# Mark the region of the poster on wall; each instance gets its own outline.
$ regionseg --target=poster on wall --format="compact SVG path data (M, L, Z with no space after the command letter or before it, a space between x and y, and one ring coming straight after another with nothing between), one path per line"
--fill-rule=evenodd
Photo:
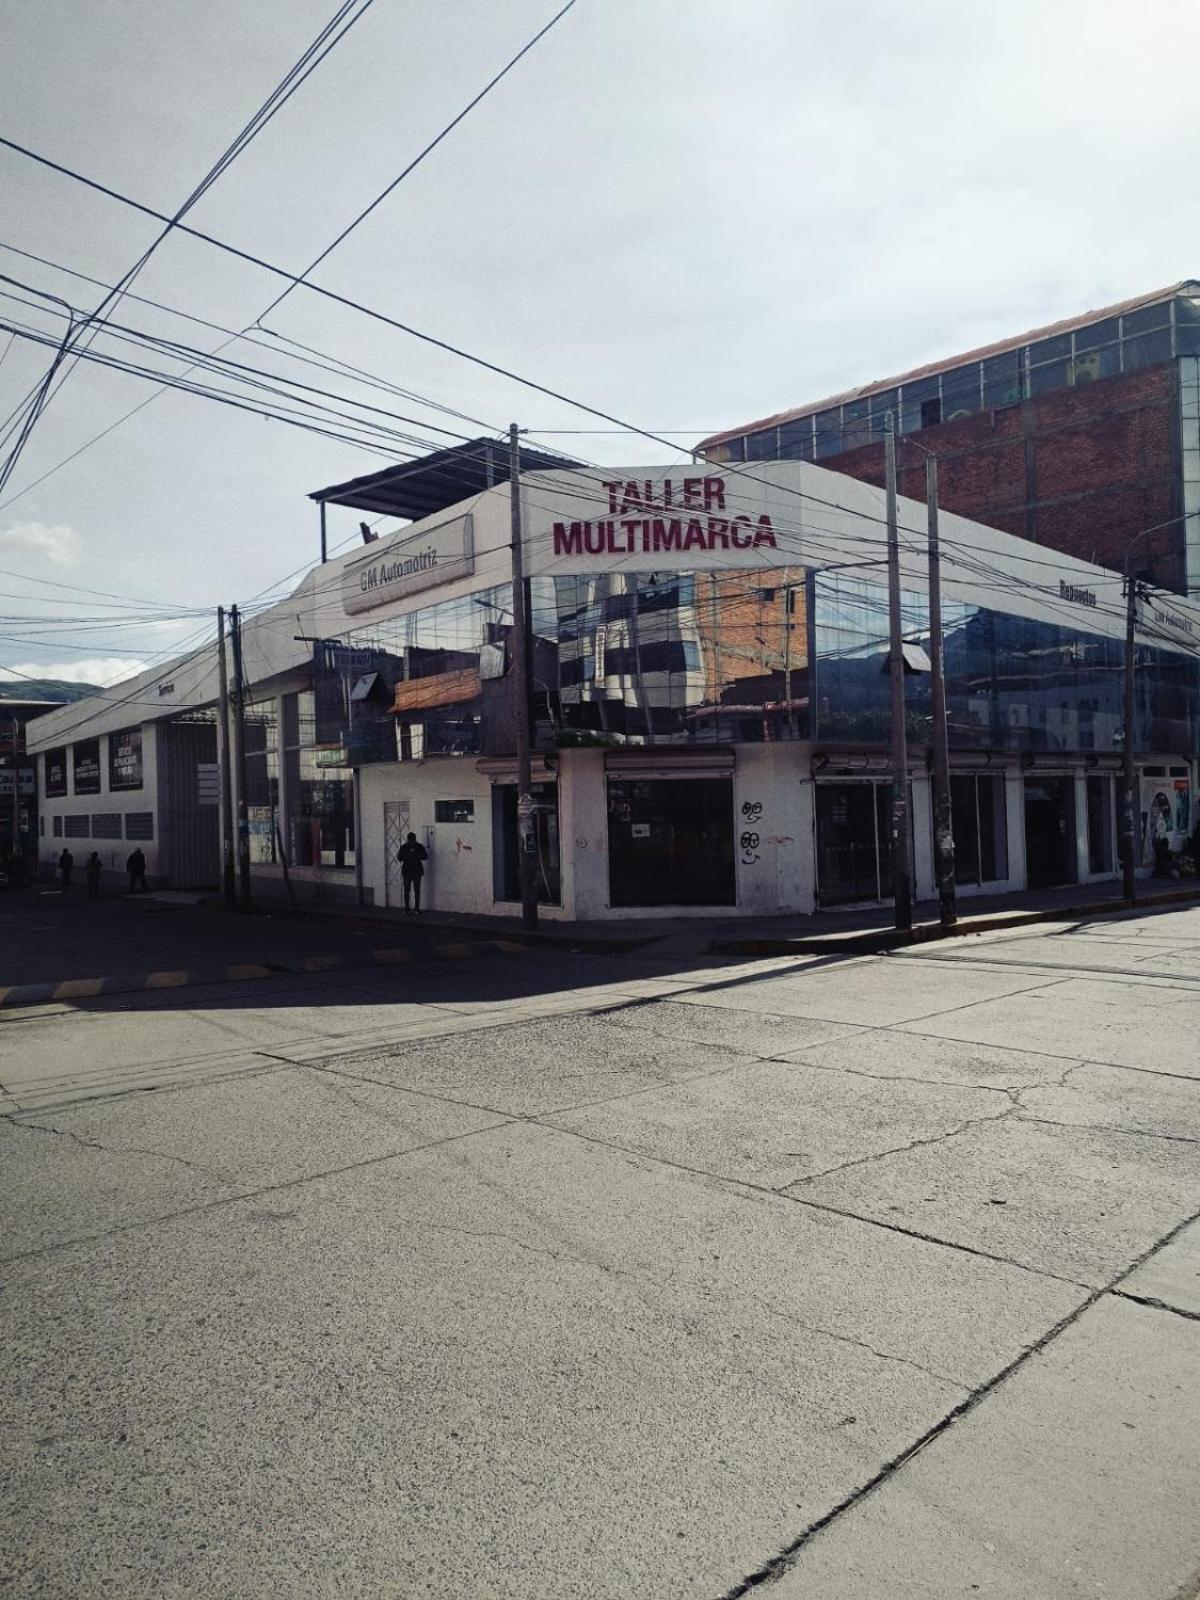
M76 795L98 794L101 789L101 778L99 740L93 739L76 743L73 748L73 790Z
M1155 857L1155 840L1165 840L1173 853L1178 853L1185 847L1191 832L1191 802L1190 783L1187 778L1157 777L1142 776L1141 801L1142 859L1144 864L1153 864Z
M65 747L49 750L45 753L45 793L47 797L59 797L67 795L67 764Z
M109 787L111 791L140 790L143 786L143 754L142 729L136 728L109 735Z

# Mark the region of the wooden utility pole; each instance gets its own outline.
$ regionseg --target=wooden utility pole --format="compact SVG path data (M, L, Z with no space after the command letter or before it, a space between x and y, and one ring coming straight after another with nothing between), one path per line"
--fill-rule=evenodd
M249 911L251 898L246 754L245 743L245 684L239 611L236 604L230 608L230 622L234 669L233 720L233 752L237 775L237 825L238 903L240 911Z
M223 900L226 910L234 910L236 905L235 889L232 768L230 759L229 708L225 632L225 610L220 605L217 609L218 699L217 744L221 786L220 805L222 848L222 878Z
M932 754L935 828L935 862L941 927L949 928L956 924L955 856L949 759L941 600L937 457L931 453L926 460L929 612L932 714Z
M891 821L891 867L893 876L896 929L906 931L912 928L911 827L909 811L905 679L898 527L895 436L893 415L889 412L884 435L885 451L891 707L891 743L893 786Z
M517 824L522 918L525 929L536 929L538 922L536 871L536 824L532 785L532 761L530 716L531 676L528 596L523 564L523 534L521 502L518 424L512 423L509 430L509 464L511 515L511 555L513 607L514 726L517 762Z

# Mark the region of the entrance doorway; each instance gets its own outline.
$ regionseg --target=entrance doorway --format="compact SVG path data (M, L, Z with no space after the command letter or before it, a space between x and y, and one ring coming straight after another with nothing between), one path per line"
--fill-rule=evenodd
M1044 776L1025 779L1024 794L1027 881L1029 888L1050 887L1075 882L1077 875L1075 824L1074 779L1068 776Z
M1094 875L1113 871L1115 861L1114 780L1107 776L1089 776L1086 781L1088 829L1089 871Z
M891 864L891 823L892 783L858 781L816 784L817 862L818 901L822 906L888 898L893 892Z
M411 802L407 799L384 802L385 878L385 906L403 906L403 893L400 864L397 858L399 849L411 828Z
M610 779L608 789L610 906L735 905L736 899L732 778Z

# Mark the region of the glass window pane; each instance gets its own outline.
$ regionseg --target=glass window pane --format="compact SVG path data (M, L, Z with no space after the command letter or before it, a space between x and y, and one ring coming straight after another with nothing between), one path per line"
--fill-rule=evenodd
M1077 386L1115 375L1120 372L1120 347L1114 344L1099 348L1089 349L1077 353L1071 366L1072 381Z
M865 397L844 403L843 410L843 448L848 449L856 448L870 442L869 413L869 403Z
M816 458L821 459L838 453L842 449L841 408L832 408L816 414L815 420L816 438Z
M1035 366L1069 357L1072 351L1070 334L1063 334L1040 341L1030 347L1030 364Z
M1169 321L1171 301L1165 300L1155 305L1144 307L1132 312L1126 313L1122 318L1122 329L1124 337L1166 327Z
M1120 319L1115 317L1103 320L1088 327L1075 331L1075 351L1095 349L1118 340L1120 333Z
M1178 324L1175 329L1176 353L1182 355L1191 355L1200 354L1200 322Z
M1183 324L1200 324L1200 297L1194 296L1181 296L1174 302L1175 321L1177 327Z
M900 429L903 433L914 432L925 426L932 425L940 419L940 374L903 384L901 388ZM937 408L937 416L933 418L933 408ZM927 416L934 420L922 420Z
M977 780L974 775L951 775L952 827L954 839L955 869L957 881L963 884L976 884L980 881L979 872L978 825L976 787Z
M1033 395L1038 395L1066 387L1068 383L1072 363L1064 359L1032 368L1030 374L1030 390Z
M870 397L871 430L873 435L880 435L885 429L887 413L891 412L898 428L899 392L895 387L881 392Z
M1123 344L1123 362L1125 371L1140 370L1168 361L1171 355L1171 334L1169 329L1163 328L1156 332L1147 333L1133 339L1126 338Z
M793 459L812 460L814 455L813 434L813 417L807 416L782 425L779 431L779 454L782 459Z
M774 459L777 454L777 436L774 427L746 436L746 460L759 460Z
M983 385L983 404L985 409L999 408L1016 403L1022 398L1019 352L1013 351L986 360L982 363Z
M941 419L947 421L975 414L980 410L980 368L977 362L969 366L953 370L942 375L942 396Z

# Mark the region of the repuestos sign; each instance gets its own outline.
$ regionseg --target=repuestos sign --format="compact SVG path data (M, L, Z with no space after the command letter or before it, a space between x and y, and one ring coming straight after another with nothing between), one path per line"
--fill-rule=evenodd
M342 598L345 611L351 614L369 610L422 590L447 583L459 577L470 575L474 569L474 549L472 516L465 514L400 542L384 541L382 549L348 566L343 573Z

